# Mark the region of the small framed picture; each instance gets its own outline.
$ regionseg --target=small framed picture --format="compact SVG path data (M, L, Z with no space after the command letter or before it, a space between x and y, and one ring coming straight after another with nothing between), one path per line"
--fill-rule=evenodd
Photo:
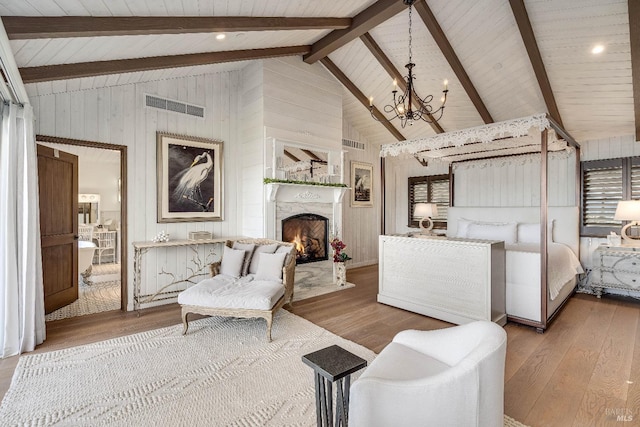
M222 168L223 152L223 141L177 135L157 132L157 186L158 194L157 207L159 223L172 222L219 221L223 220L223 173Z
M351 207L373 207L373 164L351 161L351 186L352 190L351 203Z

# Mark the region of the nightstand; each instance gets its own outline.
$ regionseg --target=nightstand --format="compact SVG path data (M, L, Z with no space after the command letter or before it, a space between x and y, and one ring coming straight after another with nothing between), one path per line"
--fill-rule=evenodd
M591 286L596 296L600 298L604 288L608 288L625 290L640 291L640 246L616 246L600 245L593 254L593 263L594 267L593 276L593 280Z

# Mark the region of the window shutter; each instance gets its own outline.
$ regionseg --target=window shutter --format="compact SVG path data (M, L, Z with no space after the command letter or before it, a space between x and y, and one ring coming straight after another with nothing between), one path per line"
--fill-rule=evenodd
M587 227L619 227L622 222L613 220L618 201L623 200L622 177L622 167L618 167L613 169L591 170L585 171L584 178L583 222L583 225Z
M433 176L408 177L409 191L409 201L408 205L409 209L409 227L417 227L421 218L413 216L414 208L416 203L435 203L438 208L438 215L432 218L435 228L446 228L447 220L447 213L449 205L449 175L437 175Z
M420 203L425 203L429 202L429 182L421 182L415 183L412 187L413 195L410 214L412 217L412 221L419 221L421 218L413 215L415 204Z
M438 210L438 215L431 219L435 221L441 221L446 223L448 217L447 213L449 205L449 183L448 179L446 180L436 180L432 181L431 190L432 190L431 199L431 203L436 203Z

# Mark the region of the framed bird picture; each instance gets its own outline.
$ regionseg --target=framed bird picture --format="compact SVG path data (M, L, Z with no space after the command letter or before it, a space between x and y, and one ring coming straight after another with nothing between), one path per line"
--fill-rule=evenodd
M373 165L369 163L365 163L353 161L351 163L351 179L350 183L352 188L351 195L351 207L373 207Z
M175 222L218 221L223 220L223 172L222 168L223 152L223 142L215 140L157 132L158 223Z

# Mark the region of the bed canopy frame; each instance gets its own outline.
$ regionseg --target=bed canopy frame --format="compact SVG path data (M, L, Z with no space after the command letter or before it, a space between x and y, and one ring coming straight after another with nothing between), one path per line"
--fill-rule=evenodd
M414 157L424 165L431 162L448 162L451 177L453 164L475 160L517 156L536 153L540 153L540 233L541 321L537 322L526 319L510 318L521 323L536 327L538 331L544 331L559 309L548 318L547 314L547 301L548 227L544 226L548 221L548 175L549 153L564 151L576 155L575 181L575 205L580 203L580 146L571 135L546 113L529 116L441 134L430 137L420 138L382 145L381 152L382 188L385 189L385 157ZM382 230L385 235L385 199L383 190L382 205Z

